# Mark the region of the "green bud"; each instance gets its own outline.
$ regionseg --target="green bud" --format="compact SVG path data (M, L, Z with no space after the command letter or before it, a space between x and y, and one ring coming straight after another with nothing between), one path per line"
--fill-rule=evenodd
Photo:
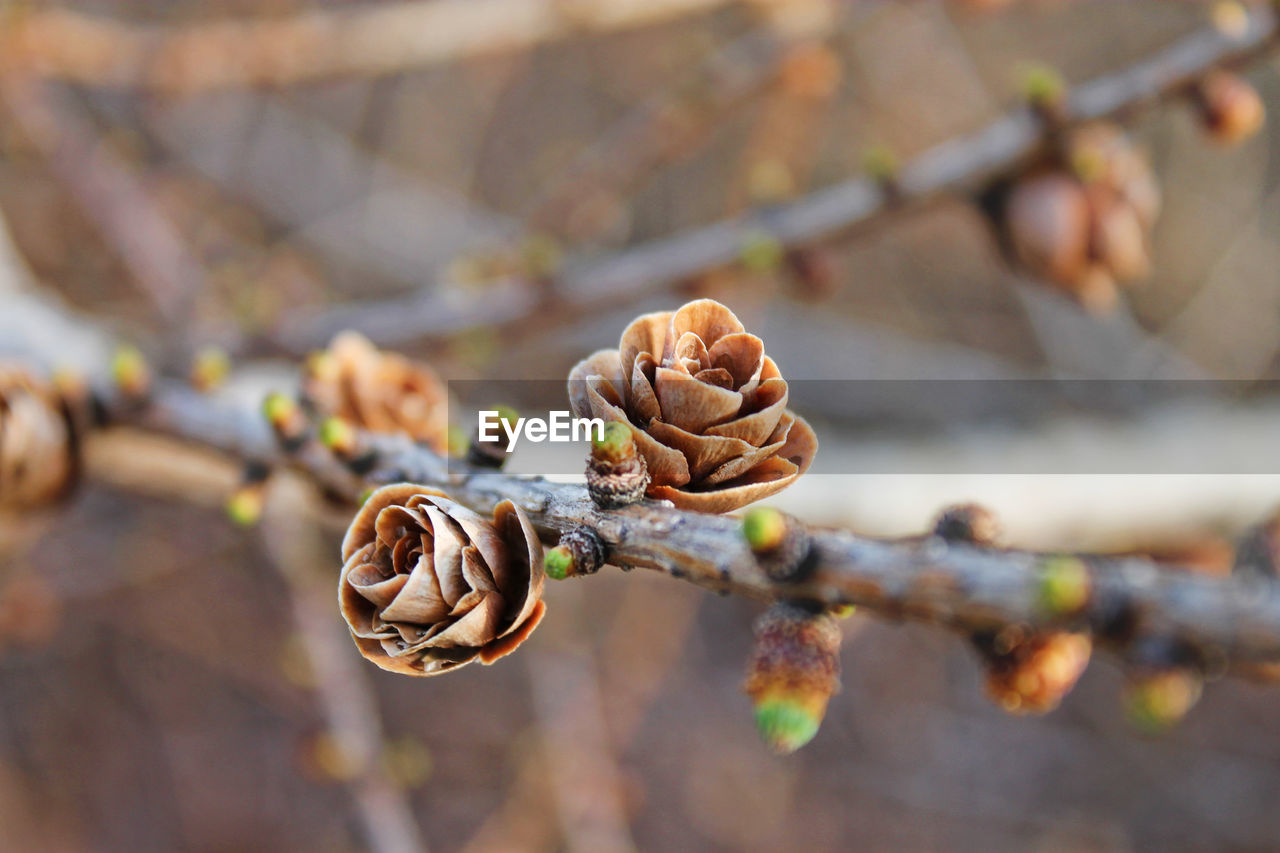
M129 396L138 397L146 395L150 388L151 380L151 372L144 356L135 346L125 344L121 346L115 351L110 366L110 371L113 381L120 390Z
M295 401L282 392L272 392L264 398L262 411L267 420L274 426L290 420L297 412L299 407Z
M447 449L448 455L457 458L461 458L465 456L470 445L470 441L465 431L460 427L451 423L448 428L447 437Z
M785 256L785 248L777 238L767 232L759 231L748 235L744 240L739 253L739 261L748 271L762 273L775 271L779 269Z
M771 507L757 507L749 510L744 514L742 528L744 536L750 548L755 552L766 552L777 548L782 545L786 537L788 524L786 515Z
M1053 615L1063 616L1077 613L1087 605L1092 589L1092 582L1089 570L1082 560L1072 557L1055 557L1045 561L1041 568L1038 602L1042 610Z
M764 702L755 708L755 722L760 736L772 750L780 754L791 754L811 741L820 729L821 716L816 716L800 703L784 699L778 699Z
M575 561L572 553L567 547L560 545L545 552L544 565L547 576L555 580L563 580L575 573Z
M620 422L611 421L604 424L603 430L596 436L592 437L592 456L605 462L618 463L634 458L636 454L634 438L630 427Z
M331 416L324 419L320 425L318 432L318 438L324 446L335 453L346 454L353 452L357 441L357 435L355 429L345 419L335 416Z
M897 156L887 145L874 145L865 151L862 157L862 167L868 177L882 184L891 182L896 180L900 172L901 166Z
M190 380L193 386L202 391L210 391L223 384L231 371L231 360L227 353L220 348L211 346L200 349L194 358L190 375Z
M228 517L236 524L243 527L250 527L256 525L261 519L264 507L264 496L261 484L252 484L240 488L231 494L226 503L225 507Z
M1192 671L1183 669L1172 669L1166 671L1133 679L1124 692L1124 702L1127 718L1137 728L1150 734L1159 734L1167 731L1181 721L1198 700L1202 690L1202 679Z
M1048 65L1041 63L1033 63L1024 67L1021 72L1021 90L1028 103L1036 107L1048 107L1060 103L1066 90L1066 85L1059 71Z

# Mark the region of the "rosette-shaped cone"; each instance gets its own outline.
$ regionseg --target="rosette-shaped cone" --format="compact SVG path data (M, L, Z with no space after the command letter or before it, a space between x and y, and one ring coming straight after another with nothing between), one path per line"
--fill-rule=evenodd
M491 521L451 501L441 492L415 484L394 484L375 491L354 518L342 545L343 560L339 594L341 611L363 656L385 670L421 677L446 672L478 659L486 665L516 649L533 631L546 609L541 597L545 577L541 543L524 513L508 500L497 505Z
M809 467L818 446L809 424L787 409L788 386L759 338L749 333L727 307L707 298L688 303L677 311L642 315L624 331L619 350L601 350L573 367L569 381L570 402L576 415L629 424L651 478L647 496L668 500L680 508L712 513L729 512L785 488Z
M447 447L448 421L448 396L444 385L431 368L394 353L381 351L360 334L348 331L336 336L327 350L317 353L309 362L303 384L303 394L322 414L339 416L368 431L405 435L443 454Z
M54 391L21 368L13 365L0 364L0 507L29 508L54 500L63 495L73 480L75 471L75 456L71 433Z

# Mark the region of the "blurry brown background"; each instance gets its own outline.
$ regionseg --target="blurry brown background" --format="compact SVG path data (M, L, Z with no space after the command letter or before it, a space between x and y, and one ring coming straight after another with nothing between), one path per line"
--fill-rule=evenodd
M334 536L286 518L260 533L232 528L212 495L187 505L144 483L143 495L99 484L84 489L65 512L0 527L0 850L209 851L406 849L405 816L435 850L1280 850L1280 691L1235 681L1213 684L1185 724L1160 740L1134 734L1116 703L1120 674L1105 661L1093 666L1060 711L1042 719L1010 719L985 700L973 655L943 632L857 617L845 624L844 684L815 743L789 759L771 757L758 741L739 685L757 604L713 597L668 578L613 572L548 590L549 618L519 655L434 680L406 680L357 664L328 600L337 569ZM887 145L902 159L990 122L1016 100L1019 67L1039 60L1076 82L1108 73L1206 24L1206 4L1127 0L1036 2L978 17L937 2L839 2L834 27L788 46L758 8L735 2L659 24L442 62L397 73L195 94L36 82L9 68L0 127L0 206L20 257L40 287L143 344L158 363L180 369L196 346L217 341L246 356L294 355L325 342L332 306L429 296L506 311L513 291L491 280L606 253L854 176L870 146ZM1004 265L980 211L963 198L912 208L833 248L834 285L816 290L784 272L730 270L570 320L572 306L540 313L501 335L483 326L387 334L452 378L560 378L583 353L612 344L631 315L704 293L730 303L792 378L1179 377L1280 380L1277 123L1240 149L1220 150L1204 140L1184 105L1142 113L1131 128L1150 153L1167 198L1155 236L1155 272L1113 317L1095 318ZM1174 549L1220 568L1230 535L1280 499L1278 478L1016 480L871 481L818 473L778 501L808 518L886 534L920 530L945 500L982 497L1005 516L1010 539L1022 545ZM178 27L229 15L279 20L330 3L135 0L61 6L140 26ZM357 716L373 714L381 745L363 773L332 734L334 701ZM318 690L313 657L348 654L347 699ZM818 410L825 454L859 448L859 425ZM1247 73L1279 115L1274 59ZM313 543L318 558L273 552L262 543L293 535ZM1186 426L1188 447L1229 440L1202 424ZM946 434L915 431L897 447L938 447ZM3 10L16 16L55 7L14 1Z

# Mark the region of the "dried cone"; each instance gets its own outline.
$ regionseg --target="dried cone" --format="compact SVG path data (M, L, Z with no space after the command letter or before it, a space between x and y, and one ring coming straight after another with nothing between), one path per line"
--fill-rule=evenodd
M451 501L440 491L412 484L387 485L372 494L353 520L342 545L343 561L339 592L341 611L362 654L382 669L414 676L437 675L478 659L487 664L513 651L531 634L546 610L541 598L544 577L542 545L524 513L508 500L497 505L491 521Z
M18 366L0 364L0 507L30 508L56 499L64 494L75 477L75 456L71 432L53 390Z
M1255 88L1236 74L1216 69L1207 75L1198 85L1196 94L1201 117L1204 127L1214 141L1223 145L1235 145L1255 135L1264 125L1266 114L1264 103Z
M446 453L448 441L448 415L447 392L442 382L429 367L396 354L382 351L356 332L344 332L335 337L328 349L315 355L309 362L303 386L304 395L322 414L342 417L357 427L370 431L405 435L439 453Z
M834 617L824 612L816 612L788 602L776 602L760 617L755 626L755 643L743 689L751 699L759 732L772 749L780 753L790 753L812 740L819 728L830 698L840 687L840 629Z
M628 425L646 462L650 480L648 496L668 500L683 509L715 513L731 511L785 488L809 467L817 448L816 437L806 421L787 410L788 386L756 335L748 334L731 310L711 299L692 301L675 312L652 313L638 318L624 331L619 350L601 350L572 368L569 384L570 404L578 417L596 417Z
M986 688L993 700L1008 712L1020 714L1043 714L1055 709L1081 676L1090 660L1092 645L1090 637L1085 634L1062 632L1026 635L1021 632L1004 631L992 638L974 642L987 664Z

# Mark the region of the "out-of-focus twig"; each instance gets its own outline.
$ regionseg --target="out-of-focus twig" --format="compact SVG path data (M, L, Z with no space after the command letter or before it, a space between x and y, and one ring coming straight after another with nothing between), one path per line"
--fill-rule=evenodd
M924 152L899 170L891 193L877 180L861 176L820 190L792 202L764 206L737 216L599 257L576 257L536 290L527 285L522 309L493 311L506 300L477 295L462 305L452 296L461 289L447 284L424 288L419 295L380 304L346 305L295 317L272 340L276 346L297 354L323 345L338 327L356 327L380 345L395 346L454 335L469 328L544 329L548 323L565 322L693 279L707 271L736 263L750 244L764 236L784 248L819 243L867 226L882 215L950 193L968 192L1032 159L1045 143L1044 125L1033 110L1022 106L970 136L952 139ZM1116 116L1179 95L1191 81L1214 67L1244 64L1274 49L1277 39L1277 14L1267 5L1252 10L1246 31L1230 36L1212 28L1199 31L1128 67L1077 86L1067 93L1062 113L1064 122L1075 123ZM500 283L507 290L520 290L521 281Z
M175 324L185 319L194 299L206 282L201 265L192 257L181 235L152 199L145 186L131 168L102 141L69 102L65 94L33 79L0 76L0 94L7 114L49 165L50 169L124 263L136 283L168 323Z
M261 527L265 549L288 584L293 619L315 679L316 695L331 735L349 772L345 780L355 802L370 845L374 853L424 853L426 847L405 795L379 766L384 743L376 692L368 680L369 673L354 653L344 627L334 612L332 587L320 569L332 559L310 506L314 500L304 482L293 476L274 480Z
M463 58L525 48L570 37L640 27L714 9L744 0L409 0L405 2L367 4L359 8L313 10L279 18L203 22L177 26L124 23L65 9L15 15L0 32L0 68L95 86L186 94L243 86L281 86L334 77L384 75Z
M680 81L674 88L644 100L607 129L566 167L536 193L529 206L528 220L541 228L566 221L572 233L583 229L574 227L581 207L599 203L604 197L624 192L650 170L692 148L709 135L725 115L774 76L791 38L773 27L754 30L719 49L690 78ZM587 228L587 237L593 236L597 228Z
M623 785L604 715L604 704L595 655L575 641L583 629L580 590L569 590L557 604L568 613L561 613L554 651L536 651L527 658L535 712L541 732L551 798L560 823L565 849L579 853L624 853L635 850L626 818Z
M601 704L610 736L609 746L615 754L623 754L633 742L648 708L658 695L662 680L683 651L698 608L698 597L648 584L630 584L597 656L600 683L587 685L597 695L568 701L569 708L594 701ZM546 783L549 763L544 752L526 751L505 801L485 821L463 848L464 853L495 853L523 845L533 847L549 846L554 836L556 823ZM659 608L662 614L663 630L655 635L648 631Z

